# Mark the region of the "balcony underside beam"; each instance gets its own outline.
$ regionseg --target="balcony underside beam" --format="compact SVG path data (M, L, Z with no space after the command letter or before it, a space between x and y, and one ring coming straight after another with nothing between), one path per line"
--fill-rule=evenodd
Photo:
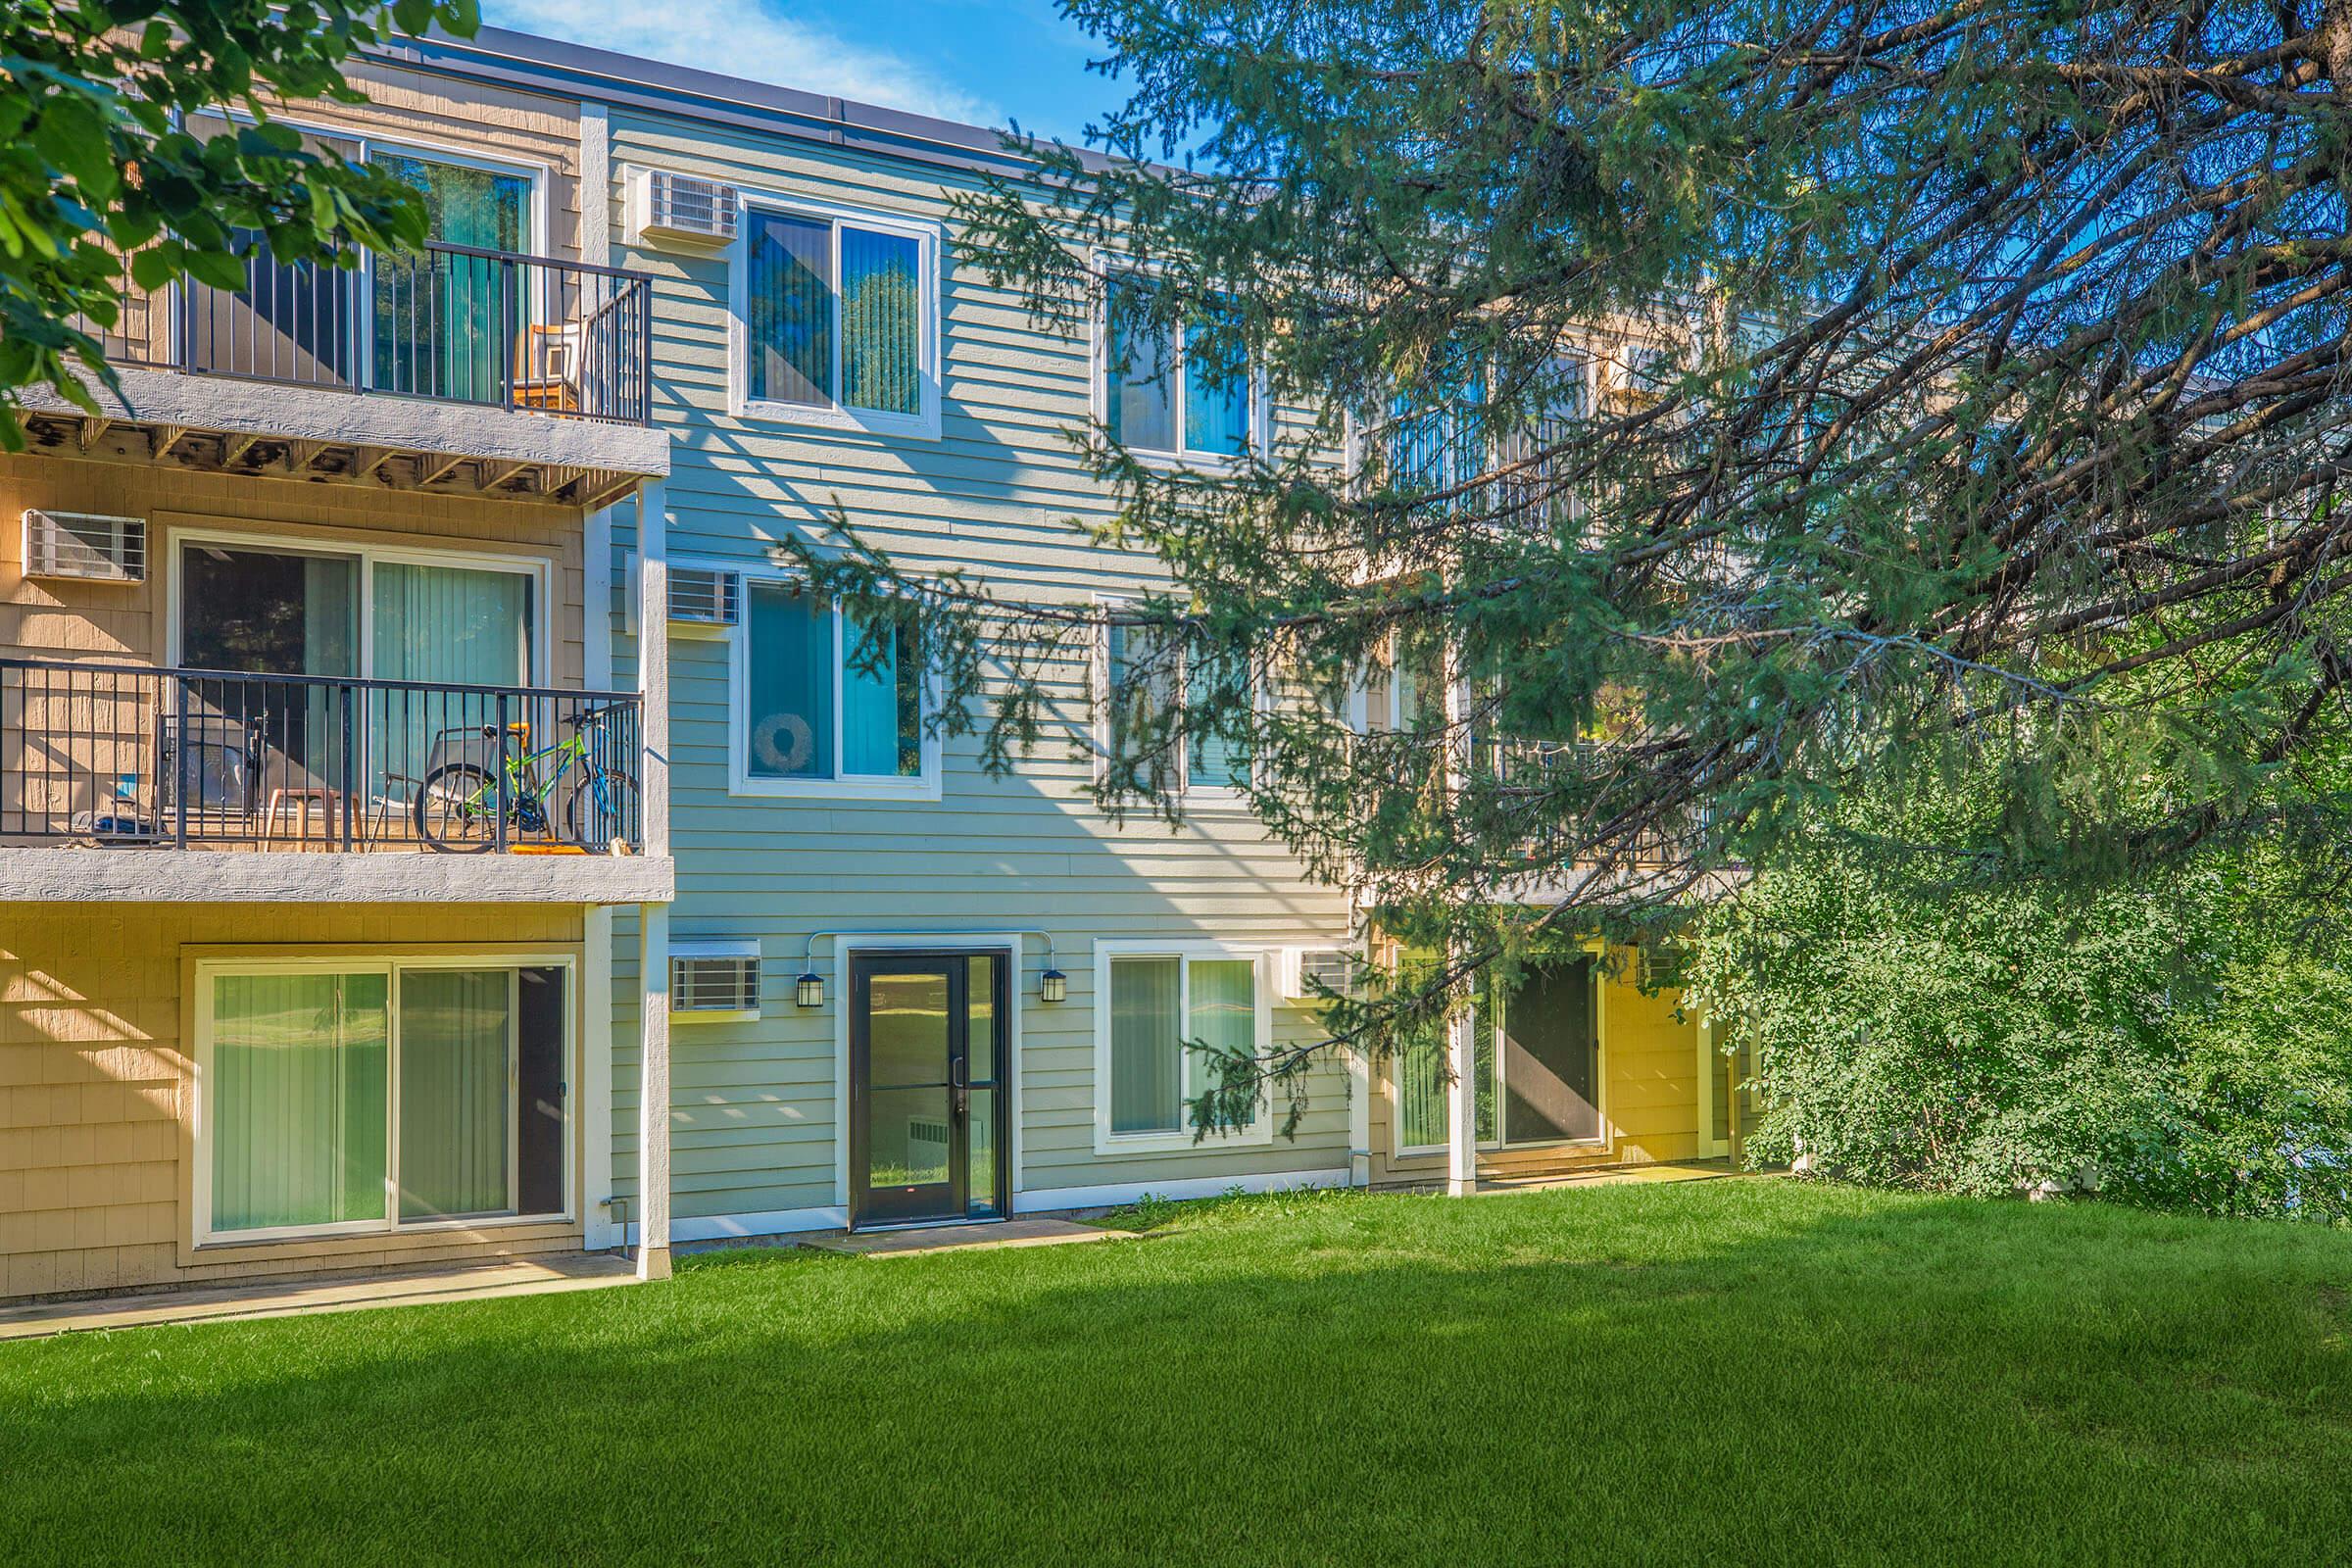
M246 430L208 431L186 426L31 413L25 420L30 449L82 459L251 477L297 477L310 481L436 494L487 497L590 509L611 505L646 478L642 472L354 442L277 437Z

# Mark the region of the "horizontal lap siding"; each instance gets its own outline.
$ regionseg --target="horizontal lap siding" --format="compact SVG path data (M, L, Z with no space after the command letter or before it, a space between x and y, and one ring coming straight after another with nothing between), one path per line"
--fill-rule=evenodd
M1242 813L1207 814L1173 835L1162 822L1109 823L1084 797L1092 763L1070 753L1087 726L1087 668L1075 662L1048 673L1054 708L1045 741L1004 779L984 775L973 740L949 743L943 800L920 804L731 798L726 792L728 690L724 643L671 640L672 829L679 872L672 937L757 938L765 954L763 1014L756 1023L680 1024L672 1031L676 1212L682 1218L834 1205L836 1195L836 1022L845 998L833 943L819 943L814 966L829 979L825 1007L802 1010L791 997L810 931L1050 931L1070 996L1051 1006L1035 997L1047 946L1026 942L1020 981L1023 1191L1338 1169L1347 1163L1347 1087L1337 1066L1317 1067L1299 1139L1248 1149L1098 1157L1094 1152L1094 938L1336 944L1348 940L1345 894L1305 884L1294 859ZM1156 580L1151 560L1098 549L1069 525L1109 510L1064 439L1089 414L1089 347L1084 337L1034 327L1016 300L956 264L943 172L828 148L613 113L613 169L644 164L853 208L950 223L942 322L945 366L941 439L925 442L818 431L727 416L725 260L620 247L625 265L657 275L658 399L674 434L668 554L759 564L767 542L818 524L838 504L866 537L917 569L967 566L1006 597L1074 600ZM633 1062L616 1086L616 1170L634 1166ZM1313 1014L1276 1004L1277 1038L1312 1038Z

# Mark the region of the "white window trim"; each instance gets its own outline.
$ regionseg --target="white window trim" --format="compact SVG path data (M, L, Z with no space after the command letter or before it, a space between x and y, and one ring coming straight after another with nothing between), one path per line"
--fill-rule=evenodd
M915 777L840 774L827 778L771 778L753 774L748 764L751 594L754 583L805 584L803 573L761 563L716 558L673 558L671 564L734 572L743 579L742 612L736 624L722 629L728 657L727 787L729 796L747 798L937 802L943 798L944 745L930 722L944 699L935 665L924 670L921 691L920 773ZM843 708L841 688L848 650L845 619L838 601L832 603L834 689L832 754L837 765L842 754Z
M1722 1157L1730 1152L1730 1140L1716 1138L1714 1131L1714 1113L1720 1101L1728 1107L1727 1079L1727 1058L1722 1052L1715 1022L1710 1018L1701 1018L1696 1027L1698 1069L1698 1131L1697 1146L1701 1157Z
M345 559L358 563L357 680L374 678L374 568L380 564L441 566L523 575L530 580L532 619L523 687L547 688L555 685L550 660L554 617L551 563L543 559L414 546L387 546L326 534L274 534L210 526L163 524L167 661L173 668L183 665L183 584L180 564L183 545L216 545L234 551Z
M574 954L449 954L384 959L318 957L201 960L195 965L194 1064L188 1146L192 1161L190 1244L197 1249L350 1236L393 1236L574 1222L577 1210L577 1165L580 1113L580 1005ZM219 1232L212 1227L212 1152L209 1097L215 1063L215 979L225 976L306 973L383 974L387 980L386 1096L387 1100L384 1218L318 1225ZM400 972L415 969L522 970L531 968L557 969L563 974L564 1002L562 1068L566 1089L562 1162L564 1204L560 1211L402 1222L398 1217L400 1102L398 1094L401 1021L398 989ZM510 1146L510 1184L512 1188L515 1151Z
M781 192L745 190L739 191L736 236L727 251L728 414L739 419L920 440L938 440L941 433L943 328L942 252L945 231L937 222L871 210L838 205ZM822 406L752 398L749 392L748 280L754 219L761 214L799 218L831 224L833 265L832 403ZM855 409L839 401L842 373L840 236L842 224L915 240L918 248L919 413L908 415Z
M1098 939L1095 944L1095 1152L1099 1156L1131 1153L1205 1153L1271 1145L1273 1125L1269 1107L1262 1099L1249 1127L1197 1139L1191 1125L1172 1132L1112 1133L1111 964L1116 957L1173 957L1183 960L1178 998L1180 1041L1190 1018L1190 963L1194 960L1248 960L1253 963L1253 1049L1263 1057L1272 1048L1271 969L1279 949L1264 944L1139 939ZM1180 1048L1180 1106L1198 1098L1191 1080L1192 1053Z
M1121 274L1149 278L1164 270L1105 251L1094 253L1096 283L1090 300L1090 414L1097 424L1107 426L1109 415L1108 373L1111 362L1107 285ZM1171 346L1175 363L1171 372L1171 399L1177 445L1173 448L1153 448L1123 441L1124 449L1141 464L1158 469L1183 469L1211 474L1233 471L1238 460L1228 455L1185 449L1186 359L1182 331ZM1272 399L1261 366L1252 358L1246 380L1250 429L1248 454L1262 458L1272 451Z
M1183 719L1189 708L1190 658L1188 654L1179 670L1177 697L1179 723L1174 735L1177 758L1175 797L1184 805L1238 811L1248 809L1246 791L1230 783L1194 783L1188 732ZM1092 720L1096 778L1106 779L1112 762L1110 658L1109 651L1110 626L1103 625L1094 639L1092 686L1096 699ZM1248 674L1250 706L1257 714L1269 711L1270 686L1253 661ZM1092 601L1099 611L1112 611L1135 603L1131 596L1097 593ZM1261 754L1254 749L1248 762L1252 783L1260 779Z
M1494 1067L1496 1137L1476 1142L1475 1149L1481 1152L1555 1150L1589 1151L1608 1149L1615 1141L1608 1115L1608 1036L1605 1008L1608 988L1601 964L1603 956L1595 945L1587 944L1585 950L1593 959L1588 982L1592 986L1594 1046L1594 1108L1599 1134L1592 1138L1558 1138L1512 1141L1504 1138L1507 1098L1507 1058L1505 1049L1507 1000L1496 1000L1489 1044ZM1449 1147L1445 1143L1410 1145L1403 1143L1398 1086L1393 1057L1388 1074L1391 1141L1395 1158L1418 1158L1444 1154Z

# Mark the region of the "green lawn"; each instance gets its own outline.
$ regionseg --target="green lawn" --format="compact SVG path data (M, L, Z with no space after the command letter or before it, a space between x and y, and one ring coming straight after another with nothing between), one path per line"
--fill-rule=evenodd
M1474 1200L1320 1194L1159 1209L1145 1241L885 1260L772 1251L693 1259L667 1287L0 1345L0 1561L793 1560L986 1567L997 1562L1448 1564L2050 1560L2340 1561L2352 1538L2352 1235L2070 1207L1939 1200L1764 1181L1592 1189Z

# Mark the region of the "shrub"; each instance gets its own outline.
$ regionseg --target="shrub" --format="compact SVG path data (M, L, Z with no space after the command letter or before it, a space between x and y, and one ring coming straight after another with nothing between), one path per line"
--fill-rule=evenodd
M2242 858L2115 880L2088 891L2019 875L1941 887L1831 840L1815 854L1763 873L1703 922L1691 988L1714 1015L1751 1043L1765 1119L1748 1152L1761 1164L1809 1154L1808 1168L1873 1184L1987 1195L2054 1188L2154 1206L2352 1222L2352 972L2303 949L2308 934L2280 918Z

